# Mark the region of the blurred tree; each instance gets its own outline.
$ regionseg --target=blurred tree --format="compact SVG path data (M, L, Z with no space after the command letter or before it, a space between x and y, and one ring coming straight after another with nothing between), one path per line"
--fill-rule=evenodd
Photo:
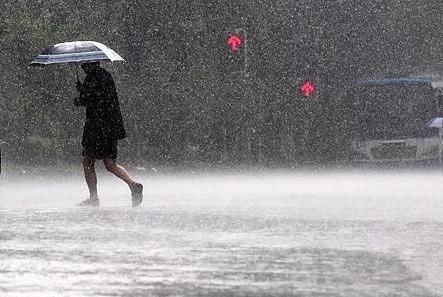
M437 25L441 20L442 2L437 0L355 1L229 1L225 0L212 3L202 0L185 1L163 0L68 1L64 0L43 1L33 0L20 1L4 0L0 12L0 80L0 138L6 142L7 160L21 162L68 162L77 159L84 113L71 105L74 95L75 67L29 68L28 64L42 49L54 43L72 40L96 40L112 47L125 58L126 63L105 65L114 74L130 138L123 143L122 156L135 156L137 164L167 162L175 164L222 163L296 164L305 160L323 162L337 157L341 149L333 140L346 133L336 126L336 99L344 82L363 76L394 71L426 71L435 67L443 57L441 39L443 28ZM218 58L227 29L244 28L248 33L248 77L227 75L221 71ZM322 80L322 98L317 104L308 104L296 97L294 88L298 80L308 73L314 74Z

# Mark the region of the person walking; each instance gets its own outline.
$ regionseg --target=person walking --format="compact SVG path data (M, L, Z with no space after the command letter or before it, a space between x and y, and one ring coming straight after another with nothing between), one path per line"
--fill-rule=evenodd
M100 62L90 62L80 65L86 75L82 84L78 79L76 88L79 92L79 97L75 98L74 105L86 107L86 118L83 131L82 144L83 149L82 154L85 180L89 191L90 197L77 205L82 206L100 206L97 190L97 177L95 169L95 164L96 160L103 160L106 169L128 184L131 194L133 207L137 206L141 204L143 199L143 185L133 180L125 168L116 163L117 155L117 148L118 140L125 138L126 134L120 109L115 84L110 73L100 66Z

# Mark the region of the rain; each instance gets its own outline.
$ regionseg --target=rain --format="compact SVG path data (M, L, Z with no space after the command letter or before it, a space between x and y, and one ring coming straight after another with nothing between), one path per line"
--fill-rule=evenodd
M442 2L438 0L349 1L301 0L255 1L161 1L151 0L75 1L3 0L0 11L0 140L1 162L0 185L0 296L399 296L443 296L443 221L442 151L443 125ZM96 157L84 141L91 112L88 87L95 84L81 63L97 61L113 79L125 132L118 133L106 120L99 130L118 142L118 157ZM91 167L90 158L94 159L98 194L94 196L87 174ZM99 203L79 206L87 198L99 198ZM143 201L140 196L135 183L143 184ZM70 45L64 51L55 47L62 43ZM129 175L114 167L114 159ZM88 138L98 142L101 136Z

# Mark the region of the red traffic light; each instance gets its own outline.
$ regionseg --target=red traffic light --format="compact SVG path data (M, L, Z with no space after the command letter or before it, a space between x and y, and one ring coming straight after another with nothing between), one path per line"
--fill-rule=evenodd
M300 92L303 96L308 97L312 96L313 95L315 90L315 86L312 81L308 80L307 80L300 84L299 89Z
M240 37L238 35L234 34L230 35L227 37L226 42L230 49L233 53L237 52L238 50L242 45L242 41Z

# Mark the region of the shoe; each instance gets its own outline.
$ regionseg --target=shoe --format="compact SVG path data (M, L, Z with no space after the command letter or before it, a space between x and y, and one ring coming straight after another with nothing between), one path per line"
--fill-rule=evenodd
M143 185L140 183L134 182L132 185L131 190L132 202L132 206L134 207L138 206L142 203L143 199Z
M78 204L76 205L79 206L92 206L96 207L100 206L100 203L98 198L89 198L85 200Z

